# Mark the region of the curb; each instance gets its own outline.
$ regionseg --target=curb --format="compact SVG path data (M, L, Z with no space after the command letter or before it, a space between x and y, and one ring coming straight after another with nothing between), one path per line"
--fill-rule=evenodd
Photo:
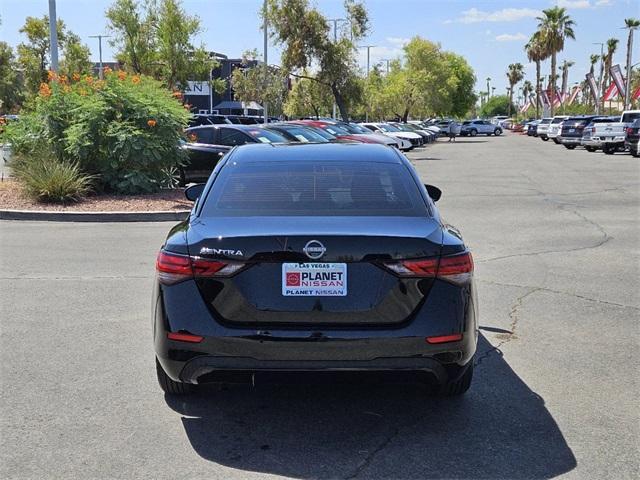
M120 211L112 212L52 211L24 210L0 210L0 220L19 220L42 221L69 222L148 222L171 221L181 221L186 219L190 212L189 210L167 211L129 212L124 212Z

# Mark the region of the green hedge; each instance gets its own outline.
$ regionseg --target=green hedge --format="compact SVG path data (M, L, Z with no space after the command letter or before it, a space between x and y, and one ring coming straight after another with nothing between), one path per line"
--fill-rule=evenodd
M42 158L44 152L55 161L76 165L82 173L93 176L93 190L123 193L139 193L155 191L171 182L177 168L185 159L183 150L179 148L183 137L183 130L188 121L189 113L180 102L180 93L169 91L152 78L107 70L103 81L90 76L57 77L51 73L49 82L42 84L38 95L22 114L20 120L9 125L4 135L22 162L28 162L31 157Z

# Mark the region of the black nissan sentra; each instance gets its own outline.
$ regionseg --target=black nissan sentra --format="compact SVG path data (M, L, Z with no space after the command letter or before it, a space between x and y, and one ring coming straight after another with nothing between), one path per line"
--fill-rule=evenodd
M190 393L196 384L213 381L230 373L252 373L265 371L406 371L427 373L423 377L443 395L460 395L470 387L477 341L476 298L473 280L473 260L458 231L443 223L434 202L441 196L437 187L422 185L411 163L396 149L376 144L322 144L247 145L235 148L220 161L205 185L192 185L185 194L196 203L188 219L172 228L157 257L157 284L154 295L154 336L159 384L169 394Z

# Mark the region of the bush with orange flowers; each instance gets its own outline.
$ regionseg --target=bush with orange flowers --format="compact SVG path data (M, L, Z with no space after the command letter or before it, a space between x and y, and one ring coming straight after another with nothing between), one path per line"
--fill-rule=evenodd
M184 151L180 146L184 139L183 132L190 114L182 107L179 97L152 78L141 75L128 75L124 72L105 69L104 81L74 73L69 79L50 72L48 82L41 85L39 93L30 110L24 109L20 122L15 122L2 135L12 144L16 155L26 161L37 152L47 152L59 162L76 165L79 173L91 176L94 190L100 192L142 193L154 191L171 182L173 172L186 159Z

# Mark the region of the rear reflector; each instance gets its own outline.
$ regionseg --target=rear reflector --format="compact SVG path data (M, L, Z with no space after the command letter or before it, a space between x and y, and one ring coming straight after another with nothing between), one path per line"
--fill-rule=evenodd
M179 332L170 332L166 335L168 339L178 341L190 343L199 343L203 341L204 337L187 333Z
M452 342L456 342L462 340L464 334L460 333L456 333L458 334L453 334L441 336L434 336L426 338L426 342L430 344L439 344Z
M407 260L391 263L386 263L385 267L402 277L439 278L446 280L453 283L459 284L468 282L471 278L474 268L472 256L470 252L463 252L465 253L448 256L428 258L424 259Z
M171 253L161 250L158 254L156 264L159 282L165 285L170 285L194 278L211 277L226 277L231 275L242 269L245 265L241 263L231 263L222 261Z

